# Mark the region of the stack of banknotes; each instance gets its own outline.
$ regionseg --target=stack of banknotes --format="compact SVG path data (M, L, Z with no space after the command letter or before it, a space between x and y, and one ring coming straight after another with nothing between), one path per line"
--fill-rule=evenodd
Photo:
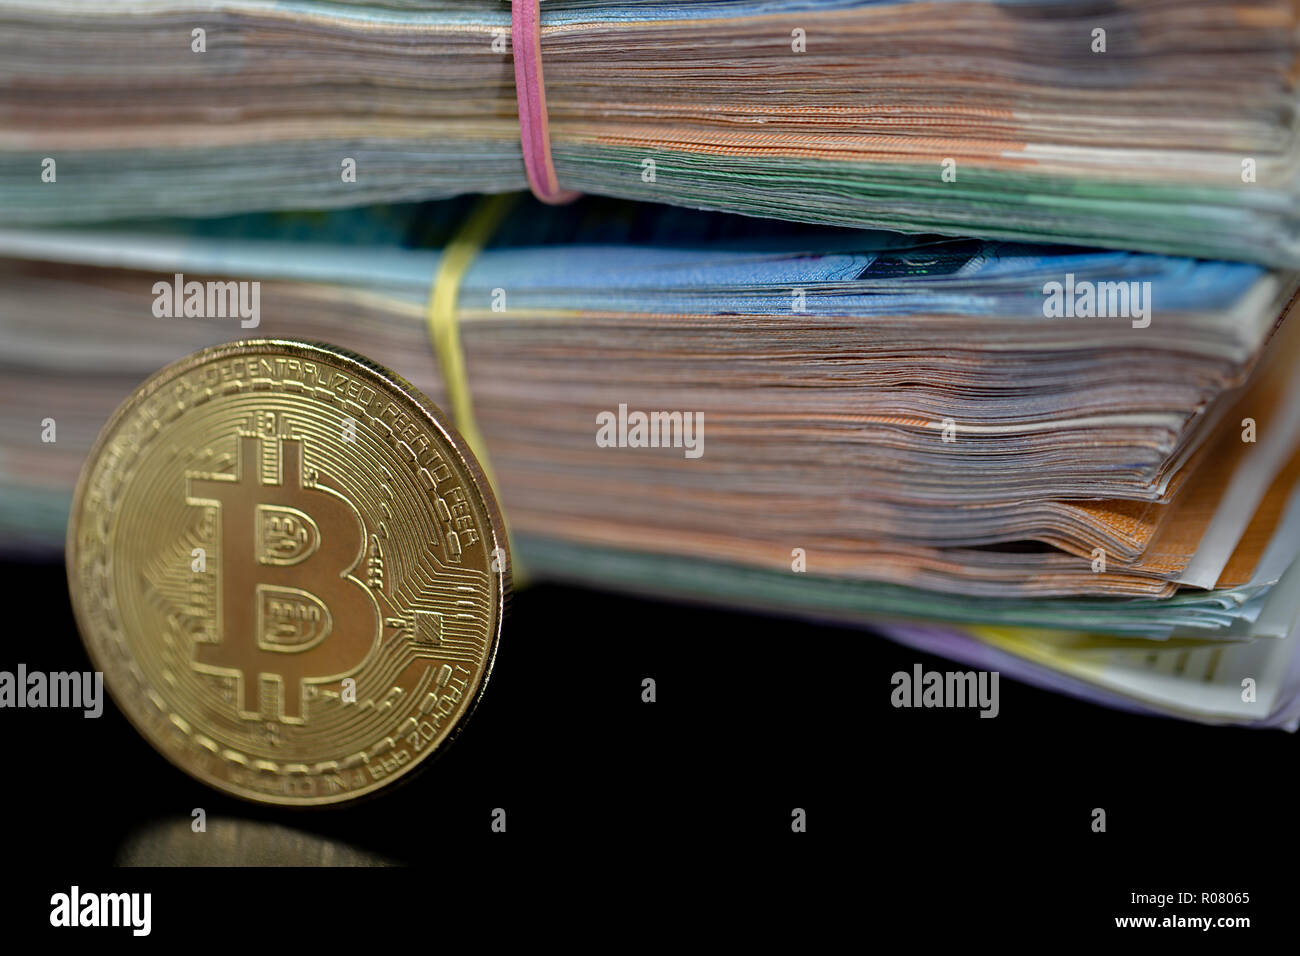
M930 651L1107 703L1209 721L1296 727L1300 706L1300 318L1289 316L1300 274L1288 265L802 224L590 198L561 209L521 200L464 275L456 302L469 388L519 561L530 575L864 624ZM317 339L352 348L398 371L442 405L449 396L430 342L425 312L443 249L479 201L470 199L325 211L0 229L0 537L7 551L58 551L74 480L97 432L118 402L160 366L207 344L255 336Z
M541 46L555 165L561 186L590 193L811 222L1042 242L1064 242L1292 266L1300 264L1300 173L1295 150L1300 11L1291 0L1115 0L1111 2L960 0L543 0ZM331 208L518 189L525 186L510 44L510 4L501 0L295 0L132 0L0 0L0 210L7 225L282 209Z

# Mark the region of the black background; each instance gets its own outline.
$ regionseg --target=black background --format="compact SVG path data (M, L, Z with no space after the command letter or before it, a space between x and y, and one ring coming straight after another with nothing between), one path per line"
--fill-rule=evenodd
M530 872L519 902L558 895L571 918L589 920L605 896L663 916L706 901L746 899L747 919L799 919L805 905L843 899L836 912L862 921L912 925L924 931L1014 938L1026 926L1052 934L1161 932L1113 928L1115 915L1248 915L1253 928L1219 940L1241 942L1290 923L1296 883L1286 872L1297 847L1294 736L1283 732L1211 727L1119 713L1003 679L999 717L980 720L977 711L894 709L889 675L918 663L943 671L956 666L889 642L870 632L541 584L515 594L488 693L461 736L409 783L352 807L299 811L258 807L210 791L170 765L136 734L109 700L97 721L70 710L5 710L7 856L23 875L0 909L8 927L47 928L52 892L144 889L153 892L154 939L192 932L211 891L236 892L243 904L237 937L260 919L282 926L285 907L326 921L346 912L417 913L425 902L490 898L498 911L514 905L507 889ZM160 821L187 821L197 806L213 821L260 821L278 824L423 870L315 872L200 870L111 870L124 844ZM89 670L71 616L62 564L1 564L11 616L0 670ZM1130 892L1250 891L1250 905L1152 908L1132 905ZM794 807L807 810L807 833L791 832ZM1107 832L1091 831L1093 807L1107 810ZM506 809L507 832L491 832L492 810ZM657 681L657 702L640 699L645 676Z

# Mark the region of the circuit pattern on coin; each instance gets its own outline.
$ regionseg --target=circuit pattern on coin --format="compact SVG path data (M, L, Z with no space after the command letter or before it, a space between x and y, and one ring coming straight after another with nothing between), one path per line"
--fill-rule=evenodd
M176 764L212 786L248 799L279 804L326 804L363 796L405 775L448 739L477 701L493 665L509 583L509 559L502 523L488 485L470 452L427 399L397 376L343 350L297 342L253 341L208 348L157 373L128 399L105 427L81 474L69 523L67 559L72 604L84 640L114 699L144 736Z

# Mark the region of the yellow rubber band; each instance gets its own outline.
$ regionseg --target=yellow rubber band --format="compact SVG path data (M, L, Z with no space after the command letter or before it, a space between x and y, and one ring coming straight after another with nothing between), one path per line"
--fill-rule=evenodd
M486 444L475 418L457 317L457 306L461 283L469 268L519 198L519 194L502 194L483 198L476 206L459 232L443 250L432 284L427 309L427 325L433 347L445 384L453 418L459 431L470 447L488 479L504 516L505 512L496 478L489 460ZM522 571L516 560L513 575L516 584L524 583ZM510 522L505 518L508 536Z

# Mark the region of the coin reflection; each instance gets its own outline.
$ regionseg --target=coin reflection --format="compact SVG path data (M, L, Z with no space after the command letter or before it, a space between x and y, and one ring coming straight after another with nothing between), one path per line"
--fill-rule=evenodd
M128 867L147 866L183 867L222 866L300 867L393 866L398 863L378 854L332 838L271 823L245 819L207 819L205 832L195 832L190 818L175 818L148 824L130 833L118 849L115 865Z

